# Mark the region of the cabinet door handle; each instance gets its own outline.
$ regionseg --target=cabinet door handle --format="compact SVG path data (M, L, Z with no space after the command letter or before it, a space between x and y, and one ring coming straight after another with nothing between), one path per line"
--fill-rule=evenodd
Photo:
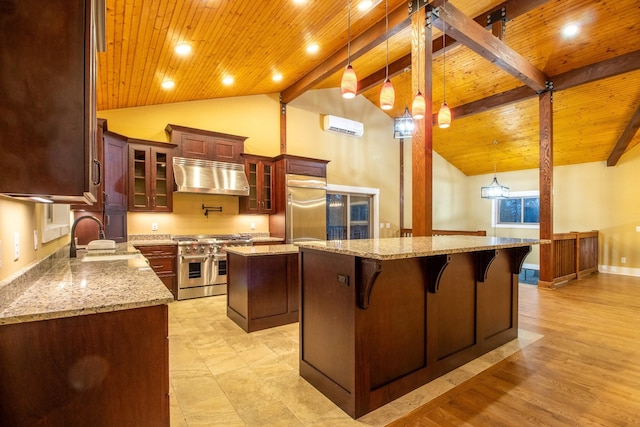
M97 180L94 179L93 184L95 186L99 186L101 183L101 174L102 176L101 167L101 163L99 160L95 159L93 161L97 169Z

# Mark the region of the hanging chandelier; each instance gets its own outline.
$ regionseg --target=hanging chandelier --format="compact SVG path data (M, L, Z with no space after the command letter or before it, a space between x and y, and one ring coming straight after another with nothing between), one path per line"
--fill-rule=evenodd
M490 185L481 187L481 198L490 199L503 199L509 197L509 187L504 186L499 183L496 176L496 169L495 152L494 148L494 176L493 180ZM492 142L496 148L498 143L496 139Z
M394 118L394 139L407 138L412 137L413 129L413 120L411 115L407 106L405 106L405 110L402 116Z

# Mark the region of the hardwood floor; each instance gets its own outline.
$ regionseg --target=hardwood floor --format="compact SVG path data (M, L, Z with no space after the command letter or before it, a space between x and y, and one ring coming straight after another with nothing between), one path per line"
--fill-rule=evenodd
M545 290L529 285L520 284L520 328L542 334L543 338L539 340L389 425L393 427L408 426L565 426L640 426L640 278L620 275L594 274L555 290Z

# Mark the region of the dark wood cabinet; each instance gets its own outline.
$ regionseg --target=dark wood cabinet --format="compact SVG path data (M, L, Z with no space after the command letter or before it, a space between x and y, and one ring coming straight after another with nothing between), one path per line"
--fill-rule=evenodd
M173 124L168 124L165 129L170 138L172 143L178 146L177 155L182 157L224 162L238 163L242 163L241 153L244 151L244 142L247 137L240 136L186 127Z
M172 293L176 299L178 289L177 288L177 246L173 245L134 245L149 262L150 266L165 285Z
M274 212L274 200L273 196L274 186L274 165L270 158L262 156L243 154L245 169L249 185L249 196L240 198L240 213L247 214L269 214Z
M129 139L128 149L129 153L129 178L128 211L137 211L171 212L173 208L172 200L174 181L172 164L174 144L163 143L151 141Z
M127 239L127 180L128 156L127 137L108 131L106 120L99 120L98 133L99 139L99 154L103 167L103 177L98 195L98 201L91 206L73 205L75 219L81 216L91 215L101 220L104 225L105 238L124 243ZM75 230L79 245L83 245L98 238L95 222L80 222Z
M140 308L54 319L19 323L0 326L0 371L3 375L0 391L0 425L10 426L170 426L169 379L168 308L166 304Z
M326 178L326 166L329 161L285 154L282 154L273 158L274 163L278 164L283 174L295 174L300 175L322 177Z
M59 203L96 203L101 170L96 144L95 65L95 53L93 15L93 2L88 0L51 0L44 3L38 0L1 1L0 10L0 133L3 137L0 146L0 192L17 196L43 196Z
M104 157L104 179L103 188L104 208L103 213L106 238L120 242L127 241L128 174L128 151L127 138L123 136L106 130L103 137Z

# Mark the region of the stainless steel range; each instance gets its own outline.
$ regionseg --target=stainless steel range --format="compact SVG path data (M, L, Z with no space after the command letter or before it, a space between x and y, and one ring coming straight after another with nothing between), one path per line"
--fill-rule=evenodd
M178 300L226 294L227 282L227 264L225 248L229 246L245 246L253 244L253 238L247 235L235 234L227 235L191 235L173 236L172 239L178 243Z

